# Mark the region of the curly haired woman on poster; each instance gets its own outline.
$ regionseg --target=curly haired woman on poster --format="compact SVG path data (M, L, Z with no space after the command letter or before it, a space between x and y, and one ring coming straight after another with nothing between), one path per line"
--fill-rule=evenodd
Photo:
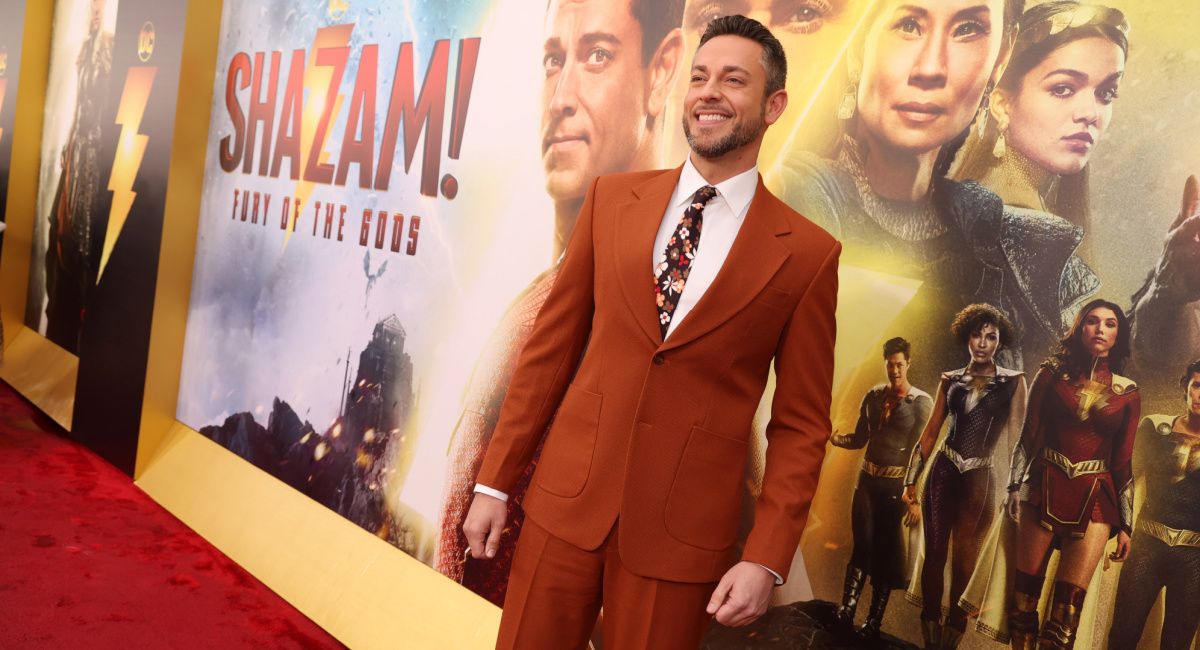
M995 362L995 352L1015 340L1013 326L1001 311L987 304L968 305L957 314L950 329L955 339L966 346L972 359L966 367L942 373L932 414L911 456L902 500L910 507L905 522L909 527L923 522L924 558L919 568L922 632L927 647L954 648L965 631L968 614L956 605L975 566L982 543L994 517L995 487L991 470L998 441L1017 428L1023 419L1026 389L1023 373L1002 367ZM943 625L942 616L946 566L951 554L950 611ZM948 431L935 455L935 449L941 427L949 420ZM918 500L917 483L928 464L922 497Z

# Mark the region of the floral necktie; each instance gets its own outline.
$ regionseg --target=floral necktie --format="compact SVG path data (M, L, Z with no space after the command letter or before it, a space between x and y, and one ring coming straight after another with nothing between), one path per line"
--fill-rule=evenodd
M676 309L694 261L702 228L703 211L708 202L717 195L717 189L712 186L705 186L696 191L665 248L655 269L655 288L660 327L663 339L665 340L673 314Z

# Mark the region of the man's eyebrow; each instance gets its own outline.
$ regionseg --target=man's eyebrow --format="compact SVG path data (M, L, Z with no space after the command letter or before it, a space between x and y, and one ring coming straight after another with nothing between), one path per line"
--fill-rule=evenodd
M557 37L549 37L544 43L544 51L560 51L563 49L561 39Z
M622 41L619 37L612 33L595 31L586 33L579 38L582 45L591 45L600 42L607 42L619 45Z
M750 71L740 66L730 64L722 67L721 71L724 73L739 72L743 74L750 74ZM708 73L708 69L706 65L702 64L695 64L691 67L693 71L698 71Z

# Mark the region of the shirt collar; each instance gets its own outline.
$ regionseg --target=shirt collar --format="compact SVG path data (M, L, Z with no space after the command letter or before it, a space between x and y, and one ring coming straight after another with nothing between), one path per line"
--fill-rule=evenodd
M757 189L758 181L757 165L747 170L715 185L719 197L723 198L736 218L742 218ZM691 199L697 190L709 184L694 166L689 156L684 162L679 181L672 199L672 207L680 208Z

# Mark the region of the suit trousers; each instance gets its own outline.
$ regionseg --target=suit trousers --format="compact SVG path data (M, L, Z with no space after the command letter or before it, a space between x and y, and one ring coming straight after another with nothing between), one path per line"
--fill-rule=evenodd
M603 606L601 630L603 650L696 650L711 620L705 609L717 583L682 583L643 577L628 571L618 554L618 523L596 550L584 550L558 538L527 517L516 548L496 646L498 650L569 650L586 648Z

